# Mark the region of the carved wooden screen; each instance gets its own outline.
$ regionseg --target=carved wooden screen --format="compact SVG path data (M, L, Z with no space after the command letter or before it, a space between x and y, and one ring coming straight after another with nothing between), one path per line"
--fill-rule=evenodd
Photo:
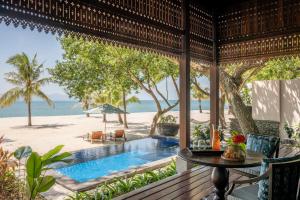
M101 0L79 1L55 0L0 0L0 21L4 21L7 25L11 23L15 26L27 27L41 31L64 34L83 36L88 38L95 39L99 38L114 43L128 45L140 48L158 51L169 55L176 56L180 55L181 51L182 19L181 0ZM192 41L191 43L193 55L207 63L211 62L211 51L210 42L208 39L211 35L211 26L209 14L203 12L195 7L193 7L191 15L192 25Z
M223 12L219 14L218 22L219 28L220 52L220 59L221 63L243 62L256 62L259 60L265 60L274 57L290 55L300 55L300 0L254 0L236 4L223 10Z
M27 27L40 31L81 36L92 39L99 39L118 44L160 52L172 56L177 56L181 54L183 28L181 8L182 0L77 0L73 1L69 0L0 0L0 22L17 26ZM299 54L300 42L300 0L268 0L228 1L224 1L217 13L219 40L218 46L220 64L244 61L246 62L270 58L275 56L294 55ZM212 15L210 10L220 4L217 0L205 1L212 8L203 9L199 4L203 1L191 0L191 11L190 15L191 25L191 57L209 65L212 61Z

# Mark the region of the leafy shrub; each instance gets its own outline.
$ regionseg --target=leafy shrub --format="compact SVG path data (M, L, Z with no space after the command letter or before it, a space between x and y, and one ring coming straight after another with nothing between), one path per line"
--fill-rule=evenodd
M176 122L176 118L172 115L165 115L167 116L162 115L160 118L159 124L160 123L170 123L175 124Z
M130 178L121 179L117 179L113 182L109 184L105 184L101 185L96 189L94 191L90 191L86 192L76 193L68 198L67 200L100 200L98 199L105 200L109 200L113 198L129 192L142 187L151 183L161 180L165 178L176 174L176 166L175 161L172 161L172 163L165 167L157 170L152 171L148 171L144 173L140 174L138 174Z
M195 126L193 131L192 134L193 138L196 139L200 140L207 141L207 145L209 145L210 137L210 127L207 125L206 125L199 124ZM224 140L224 132L223 130L219 128L220 138L221 141Z
M0 147L0 199L17 199L19 194L18 192L19 184L14 172L14 170L17 165L17 164L13 159L13 154L8 151L3 149L3 147ZM4 136L0 137L0 145L4 140Z

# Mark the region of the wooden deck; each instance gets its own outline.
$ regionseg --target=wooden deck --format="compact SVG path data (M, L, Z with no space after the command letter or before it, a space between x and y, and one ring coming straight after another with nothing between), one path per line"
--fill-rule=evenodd
M212 169L211 167L199 166L183 173L173 176L149 185L131 192L115 198L115 200L173 200L201 200L212 199L214 191L214 188L210 180L211 171ZM300 153L300 148L281 148L279 153L280 157L292 156ZM248 178L241 175L233 172L230 172L230 180L243 179Z

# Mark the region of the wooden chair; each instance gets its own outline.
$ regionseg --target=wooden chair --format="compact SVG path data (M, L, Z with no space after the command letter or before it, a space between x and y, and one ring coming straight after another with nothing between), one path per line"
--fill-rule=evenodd
M115 132L112 136L111 134L111 140L112 138L115 142L117 140L115 139L122 138L123 138L125 142L127 139L125 133L125 131L123 130L115 130Z
M267 158L271 158L275 156L277 159L279 150L280 138L276 136L268 135L249 134L247 137L247 143L246 149L252 151L261 153ZM251 178L259 176L260 171L260 167L253 167L249 168L240 168L232 169L233 171L242 175L247 176Z
M227 199L230 200L250 200L254 199L265 200L299 200L299 189L300 185L299 181L300 175L300 155L298 155L293 157L283 158L264 159L262 167L261 176L253 178L246 180L239 180L233 181L232 187L229 189ZM253 185L237 188L239 189L234 190L235 184L251 184ZM258 182L259 180L259 184L252 184Z

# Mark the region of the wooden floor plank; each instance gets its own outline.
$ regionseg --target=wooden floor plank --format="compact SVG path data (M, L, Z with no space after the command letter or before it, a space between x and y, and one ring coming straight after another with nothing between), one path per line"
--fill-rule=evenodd
M153 195L152 195L142 199L147 200L158 199L162 200L168 198L166 199L170 199L169 196L171 194L183 192L189 187L197 186L200 184L197 182L201 181L199 182L203 181L204 177L210 175L210 170L209 168L205 168L196 176L195 176L191 179L186 180L173 185L172 186L165 189L158 191L160 192L153 193ZM166 197L167 196L169 197Z

